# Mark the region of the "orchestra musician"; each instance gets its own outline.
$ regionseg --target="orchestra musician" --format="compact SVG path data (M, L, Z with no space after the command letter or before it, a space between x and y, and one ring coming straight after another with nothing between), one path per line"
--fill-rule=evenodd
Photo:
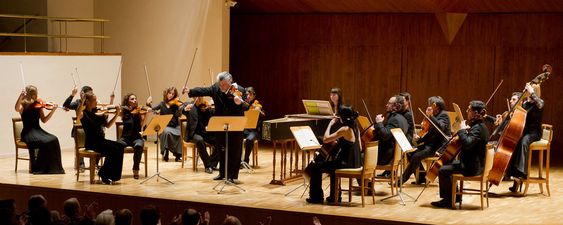
M122 110L120 115L122 119L123 123L123 129L121 135L121 137L117 137L119 142L127 146L132 146L134 150L133 159L133 175L134 179L139 179L139 166L143 152L144 146L144 141L141 136L142 127L144 126L146 118L147 113L150 112L150 108L148 109L143 109L138 106L138 101L136 95L129 93L124 96L122 103Z
M108 140L105 137L104 128L109 128L115 121L121 110L120 106L116 106L116 114L108 122L108 117L107 113L101 112L100 113L96 107L97 103L97 98L95 94L90 92L84 94L85 100L77 109L77 120L80 120L84 130L85 136L85 148L90 149L101 154L105 157L104 163L99 170L98 174L104 184L110 184L121 179L123 162L123 155L125 146L119 142Z
M215 116L244 116L244 111L248 109L248 104L243 104L244 100L242 93L244 93L244 88L233 83L233 77L228 71L223 71L217 75L217 82L208 87L198 87L187 90L187 87L184 87L184 92L188 92L188 97L199 97L208 96L212 97L215 107ZM229 132L228 136L229 140L229 143L225 143L225 132L218 132L216 137L218 142L217 146L224 151L224 147L228 144L228 155L225 159L225 154L221 153L220 156L220 174L213 180L221 180L226 178L228 182L235 183L235 181L238 177L241 160L242 150L243 132ZM227 173L228 177L225 177L225 163L228 159L228 164Z
M395 142L396 142L390 130L394 128L399 128L406 133L408 129L408 123L406 118L400 113L404 111L405 99L400 95L396 95L391 97L386 105L387 119L386 123L384 123L384 116L381 114L376 115L374 129L375 129L374 134L375 132L374 140L379 141L378 160L378 165L388 165L392 161L394 154Z
M188 110L185 109L181 112L188 117L188 125L186 128L184 140L195 143L198 153L205 167L205 172L211 174L214 168L216 168L219 161L219 152L217 146L216 135L207 132L206 128L211 117L214 113L214 109L210 107L209 103L202 97L196 97L193 107ZM212 152L210 156L206 149L206 143L208 143L215 146Z
M403 173L402 178L402 183L405 183L415 171L417 167L421 167L421 161L426 158L431 157L436 155L436 151L448 140L433 126L430 126L429 130L422 138L415 134L414 140L418 145L416 150L408 155L409 159L409 163ZM445 108L445 103L441 96L433 96L428 99L428 106L425 113L431 120L445 135L450 136L451 134L450 120ZM426 183L425 174L419 176L419 180L415 182L418 184Z
M61 151L58 138L42 129L39 123L40 119L43 123L47 123L54 113L58 106L55 104L49 113L46 116L43 109L47 107L45 107L38 98L38 92L36 87L32 85L27 85L24 90L22 90L15 104L15 110L20 114L23 124L23 128L21 132L21 140L26 143L29 151L29 157L31 170L30 173L37 174L65 174L61 161Z
M81 103L81 102L84 98L84 94L89 92L92 93L93 91L92 87L88 86L83 86L81 89L79 97L81 98L74 101L72 101L74 97L77 93L77 89L75 86L73 89L70 96L64 101L63 106L65 111L72 110L76 110ZM115 97L114 93L113 92L110 96L110 100L109 105L112 105Z
M520 92L513 92L509 101L509 109L502 114L497 114L496 117L495 117L488 115L485 116L485 122L493 124L496 126L498 126L497 130L502 131L503 131L506 126L510 120L511 116L512 115L509 115L510 108L515 108L515 105L518 101L522 95L522 93ZM502 133L499 132L496 136L489 139L493 140L498 140L498 139ZM504 124L503 122L504 119Z
M412 112L411 97L410 93L406 92L402 92L398 94L404 98L404 109L400 112L404 117L407 121L408 125L408 128L405 134L407 138L410 143L413 143L414 133L415 130L414 119Z
M350 106L341 106L339 113L339 118L332 119L327 128L324 135L323 142L326 143L337 141L337 147L330 153L333 157L333 161L319 161L310 163L307 170L310 171L311 180L310 183L309 198L305 199L308 203L321 204L324 202L324 196L322 186L322 173L328 173L330 176L330 195L326 198L327 202L332 202L338 197L338 201L342 201L340 196L335 196L334 184L335 182L335 170L342 168L357 168L361 167L360 148L360 133L356 119L358 117L358 113ZM335 132L330 132L331 128L337 121L338 121L344 125Z
M250 155L254 146L254 140L258 140L261 122L260 123L261 119L265 116L265 111L264 113L263 107L260 103L256 98L256 93L253 87L248 87L245 89L246 93L246 102L249 106L249 110L260 110L259 121L256 129L244 129L244 137L246 140L245 144L244 159L243 159L248 165Z
M452 196L452 173L460 173L466 176L476 176L481 174L484 170L486 153L486 147L489 135L489 131L484 122L484 116L486 113L486 105L481 101L471 101L466 111L468 120L467 121L462 121L461 128L457 133L458 137L457 141L460 145L459 160L455 160L449 164L442 166L439 170L439 187L441 200L433 202L430 204L436 207L445 208L451 207ZM456 203L461 201L461 195L455 199Z
M342 91L340 88L336 87L335 87L330 90L330 103L334 113L335 113L337 116L340 111L341 106L342 108L343 102L342 95Z
M180 162L182 154L181 131L181 126L179 118L181 115L181 107L186 107L183 103L178 100L178 92L176 88L172 86L163 90L163 100L157 106L152 107L152 96L147 99L147 105L151 106L153 111L157 111L161 115L166 115L171 114L173 115L167 126L160 135L160 154L163 155L163 160L167 162L169 159L169 152L173 154L176 162Z
M526 100L522 103L522 107L527 111L525 125L522 136L513 152L511 162L508 166L506 173L507 176L512 176L514 180L513 186L509 188L510 191L515 192L521 188L522 180L527 178L528 153L530 144L539 140L542 136L542 130L541 126L544 102L541 98L541 90L539 85L527 83L525 88L526 90Z

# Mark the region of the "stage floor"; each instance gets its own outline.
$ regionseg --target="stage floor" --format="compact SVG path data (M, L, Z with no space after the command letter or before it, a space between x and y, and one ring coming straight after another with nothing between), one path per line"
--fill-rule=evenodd
M212 189L218 182L211 179L219 173L208 174L204 172L201 162L199 172L192 172L191 159L186 162L186 168L181 168L181 163L172 161L167 162L159 161L161 175L176 183L171 185L161 179L157 182L155 178L143 184L138 184L145 178L141 169L141 180L133 180L132 175L132 154L125 154L122 180L113 185L90 184L88 172L81 174L80 181L76 182L75 172L73 168L74 155L72 150L64 150L62 156L66 175L33 175L28 173L27 162L20 160L18 172L14 172L14 157L0 158L0 183L53 188L156 198L229 205L307 213L390 220L420 223L469 223L473 224L514 223L524 224L539 223L544 224L563 223L563 189L557 184L562 183L560 177L563 172L560 168L551 168L551 198L539 193L538 184L531 185L528 197L518 197L509 193L508 188L513 182L503 182L499 187L493 186L490 191L498 194L490 199L490 207L480 211L478 196L463 196L463 210L439 209L431 207L430 202L439 200L437 184L432 184L416 203L407 197L406 206L401 205L398 197L385 201L379 201L390 194L389 184L383 183L376 184L376 204L372 204L371 197L367 197L365 209L361 207L361 200L359 196L353 196L351 205L345 202L342 206L309 204L305 202L307 192L303 198L299 198L304 189L300 188L288 196L283 195L300 185L302 181L295 181L284 186L268 184L272 178L272 149L265 144L260 146L259 159L259 166L251 175L241 169L239 179L243 183L239 185L247 191L243 192L233 187L227 186L221 195ZM156 157L154 144L149 144L149 176L156 172ZM421 192L423 186L411 185L410 181L403 189L406 194L415 197ZM474 183L467 184L472 188L478 188L478 183ZM328 179L324 179L323 186L328 184ZM347 195L343 194L344 202L348 199ZM343 180L343 187L347 187L347 182ZM5 148L14 148L10 144Z

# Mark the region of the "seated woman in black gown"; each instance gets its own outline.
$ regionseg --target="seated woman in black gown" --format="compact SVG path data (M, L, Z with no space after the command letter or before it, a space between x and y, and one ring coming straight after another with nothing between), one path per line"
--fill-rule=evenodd
M125 146L118 142L105 139L104 127L109 128L115 121L121 110L119 106L116 106L116 113L112 119L108 121L108 117L106 113L98 111L96 107L97 103L97 96L93 93L86 93L83 105L86 107L79 106L77 110L77 119L80 120L84 130L85 136L85 148L93 150L103 155L105 158L103 166L99 170L98 174L101 178L103 183L109 184L113 181L117 181L121 179L123 162L123 154Z
M37 88L29 84L20 94L15 105L15 110L20 113L23 124L23 129L21 133L21 140L27 144L29 150L31 169L30 173L39 174L64 174L64 170L62 166L60 145L57 137L47 132L40 127L39 118L44 124L51 118L57 107L57 105L53 105L53 107L49 113L45 116L43 104L37 99L38 93Z
M323 203L324 197L322 186L322 173L328 173L330 176L330 196L325 199L329 202L333 202L335 197L340 201L340 196L336 196L335 195L334 185L335 181L335 170L342 168L357 168L361 167L360 154L360 135L356 120L358 113L350 106L342 106L339 110L339 117L332 120L329 124L325 132L323 140L324 143L337 142L337 146L329 153L333 161L322 161L315 158L315 162L311 163L305 171L309 171L311 177L309 194L310 196L306 201L310 203ZM342 125L337 131L331 133L330 131L333 125L339 121Z
M138 106L138 101L136 95L130 93L125 95L123 99L122 106L123 110L122 110L120 115L122 119L123 123L123 129L121 137L117 137L119 142L123 144L128 146L132 146L134 150L133 159L133 169L134 179L139 179L139 166L141 159L143 151L144 145L144 141L142 138L140 133L144 124L145 124L146 114L151 111L150 108L146 109L143 109Z

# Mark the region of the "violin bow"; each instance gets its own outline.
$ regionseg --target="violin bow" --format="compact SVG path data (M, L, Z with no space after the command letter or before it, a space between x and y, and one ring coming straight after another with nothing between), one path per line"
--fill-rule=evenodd
M75 87L77 87L77 83L75 77L74 79L74 74L71 72L70 74L73 80L73 83Z
M491 100L495 94L502 84L503 82L502 78L499 84L498 84L494 91L486 102L485 105L489 105L488 104Z
M369 111L367 105L364 100L365 99L361 98L363 104L366 111L367 112L370 123L373 123L373 121Z
M449 140L449 137L445 134L443 132L439 127L435 124L434 123L419 107L418 109L423 115L430 123L431 124L436 128L443 137L447 140Z
M196 48L194 52L194 53L191 63L188 73L186 80L183 87L187 87L187 84L192 70L196 55L197 54L198 48Z
M148 71L145 63L144 65L144 69L146 77L147 85L149 92L149 96L152 97L152 93L151 91L149 79L148 72Z
M114 93L119 79L123 63L121 60L120 64L116 79L112 93Z
M81 84L80 77L78 72L77 67L75 67L75 71L77 76L78 84L80 85Z
M22 62L19 63L20 68L20 72L22 79L23 85L24 90L26 86L25 78L24 75L23 66Z
M211 81L211 85L213 85L214 81L213 71L209 68L208 69L211 80L209 81Z

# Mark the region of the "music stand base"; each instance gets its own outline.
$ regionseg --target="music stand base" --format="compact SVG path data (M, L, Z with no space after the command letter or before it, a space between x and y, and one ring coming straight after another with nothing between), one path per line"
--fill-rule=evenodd
M228 185L229 186L233 186L243 191L244 192L246 192L247 191L234 183L229 181L226 179L225 179L221 181L214 186L213 190L216 190L218 195L219 194L222 192L223 192L224 187ZM219 191L218 189L217 191L219 185L220 187Z
M157 177L157 181L158 183L158 178L162 178L162 179L167 181L168 182L172 184L176 184L175 183L160 175L160 172L158 172L153 175L147 178L141 182L139 183L142 184L151 179L155 177Z
M250 174L254 173L254 170L253 169L247 162L243 161L241 162L241 166L245 169L248 174Z

